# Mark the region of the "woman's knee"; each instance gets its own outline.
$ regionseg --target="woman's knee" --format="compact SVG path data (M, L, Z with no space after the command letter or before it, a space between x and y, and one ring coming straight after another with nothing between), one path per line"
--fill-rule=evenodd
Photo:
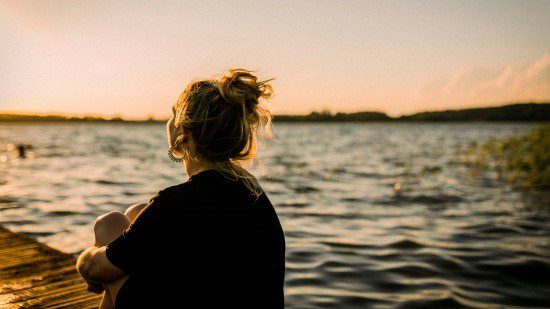
M95 221L94 228L95 231L116 226L128 225L129 221L127 217L122 213L118 211L113 211L99 216Z
M94 226L94 231L96 239L96 245L105 245L118 237L130 224L130 220L122 213L117 211L115 211L99 216L96 220Z
M139 214L148 204L143 203L139 203L131 206L125 211L124 215L125 215L132 223L135 219Z

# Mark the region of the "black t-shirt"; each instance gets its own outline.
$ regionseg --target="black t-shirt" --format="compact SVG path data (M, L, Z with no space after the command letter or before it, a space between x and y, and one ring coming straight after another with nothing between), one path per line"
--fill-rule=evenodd
M122 287L116 299L116 308L280 308L284 306L285 239L278 217L270 201L264 192L258 197L251 194L240 180L230 179L219 171L207 170L194 175L186 182L159 191L124 233L107 246L106 254L111 263L130 276Z

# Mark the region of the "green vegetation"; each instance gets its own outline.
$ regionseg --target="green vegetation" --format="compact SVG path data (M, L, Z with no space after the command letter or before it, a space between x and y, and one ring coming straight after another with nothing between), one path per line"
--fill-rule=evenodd
M519 185L523 187L547 191L550 187L550 125L545 124L522 136L510 138L505 140L492 140L481 145L473 145L468 149L466 161L477 167L486 168L493 168L497 170L502 179Z

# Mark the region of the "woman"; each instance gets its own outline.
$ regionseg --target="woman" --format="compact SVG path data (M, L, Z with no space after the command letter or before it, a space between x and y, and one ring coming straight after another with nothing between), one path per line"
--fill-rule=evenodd
M230 70L230 75L217 79L193 82L188 85L172 109L172 116L166 125L170 159L184 163L189 178L186 182L161 190L146 204L134 204L124 213L112 212L99 217L94 224L95 246L83 251L77 262L77 270L88 283L90 292L104 293L100 308L224 308L282 308L284 304L283 288L285 260L285 243L283 231L274 208L255 177L240 166L239 162L253 158L256 150L255 140L261 131L269 133L271 114L259 104L259 98L268 98L273 91L267 81L259 81L249 70Z

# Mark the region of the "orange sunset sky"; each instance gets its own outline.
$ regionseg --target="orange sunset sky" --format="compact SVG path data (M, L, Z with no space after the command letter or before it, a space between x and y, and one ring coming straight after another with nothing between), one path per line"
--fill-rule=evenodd
M549 101L550 94L550 1L442 1L95 1L0 1L0 112L59 113L77 115L121 116L131 119L150 117L168 118L171 106L189 81L222 73L227 68L241 67L256 70L260 78L277 78L272 83L276 94L267 104L273 113L307 113L313 110L345 111L378 110L394 116L418 111L496 105L514 102Z

